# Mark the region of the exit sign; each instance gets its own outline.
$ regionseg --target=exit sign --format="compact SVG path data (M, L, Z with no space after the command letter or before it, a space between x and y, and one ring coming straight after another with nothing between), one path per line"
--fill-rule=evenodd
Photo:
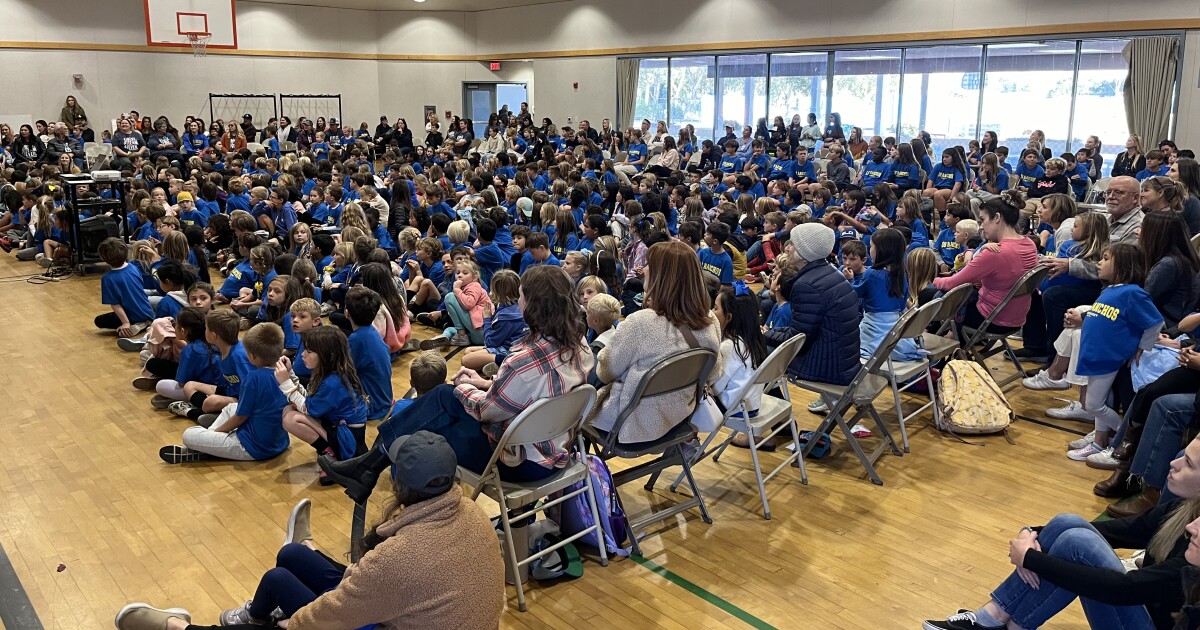
M489 69L492 71L501 71L501 63L497 61L489 62Z

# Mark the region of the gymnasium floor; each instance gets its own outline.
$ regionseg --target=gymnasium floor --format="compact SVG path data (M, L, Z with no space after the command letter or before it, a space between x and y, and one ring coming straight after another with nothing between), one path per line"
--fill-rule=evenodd
M1066 431L1018 421L1010 430L1016 445L988 436L983 447L964 445L914 420L911 454L881 459L882 488L868 482L850 450L809 463L809 486L801 486L797 469L788 470L767 486L774 519L763 521L747 452L731 449L718 465L706 460L695 469L715 522L710 526L691 513L653 531L642 542L645 560L617 560L606 569L587 562L582 580L529 590L529 612L518 613L512 588L503 628L920 628L920 620L978 606L1009 571L1008 542L1022 525L1043 523L1058 512L1099 515L1106 503L1090 494L1091 484L1107 475L1065 458L1065 444L1089 427L1066 421ZM339 489L318 487L313 450L298 440L287 454L263 464L213 463L167 466L156 457L159 446L177 442L187 422L149 407L149 394L131 388L137 357L117 350L112 334L94 330L91 319L105 309L99 303L99 276L76 277L40 286L23 280L39 268L0 255L0 319L7 333L6 402L0 410L0 543L44 628L110 628L115 611L132 600L188 608L199 623L214 623L220 610L248 600L260 575L272 565L290 508L302 497L312 498L316 544L337 558L347 551L351 504ZM1018 413L1041 419L1052 397L1017 389L1010 397ZM632 483L623 494L633 514L651 502L672 500L665 481L651 494ZM796 393L794 399L801 428L812 428L819 420L802 408L812 398ZM1087 628L1077 603L1053 627ZM407 391L407 357L394 366L396 392ZM374 523L381 504L373 501L368 521ZM885 419L892 405L880 403Z

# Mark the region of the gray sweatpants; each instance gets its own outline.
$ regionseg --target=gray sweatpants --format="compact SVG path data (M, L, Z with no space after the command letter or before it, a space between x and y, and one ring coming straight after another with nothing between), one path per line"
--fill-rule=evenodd
M195 426L185 430L182 437L183 444L190 449L224 459L243 461L253 461L254 459L245 449L238 438L236 429L226 433L199 426ZM220 427L231 416L236 412L237 403L231 403L222 409L212 427Z

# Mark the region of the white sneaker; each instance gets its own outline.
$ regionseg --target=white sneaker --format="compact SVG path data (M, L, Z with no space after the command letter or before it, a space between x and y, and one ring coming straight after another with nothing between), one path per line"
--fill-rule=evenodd
M1066 407L1047 409L1045 414L1051 418L1067 420L1072 420L1090 422L1094 421L1094 415L1084 409L1080 403L1072 401Z
M1093 430L1083 437L1079 439L1070 442L1068 446L1068 450L1076 450L1084 447L1093 442L1094 442L1096 431Z
M1088 467L1103 470L1116 470L1118 466L1118 461L1112 456L1113 450L1111 446L1102 451L1093 455L1088 456L1086 461Z
M1055 380L1050 377L1047 370L1039 370L1035 376L1022 378L1022 384L1025 388L1035 390L1065 390L1070 389L1070 384L1064 379Z
M1068 451L1067 455L1069 459L1076 461L1086 461L1089 456L1103 452L1101 448L1093 442L1092 442L1087 445L1079 449Z

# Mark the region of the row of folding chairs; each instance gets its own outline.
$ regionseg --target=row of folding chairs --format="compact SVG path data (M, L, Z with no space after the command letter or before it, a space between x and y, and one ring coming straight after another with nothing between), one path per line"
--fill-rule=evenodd
M589 448L602 459L640 460L636 465L614 472L612 493L623 507L619 487L646 477L645 490L652 490L663 471L677 467L682 469L670 487L673 492L685 482L691 495L669 506L635 518L627 517L627 533L634 554L641 555L637 535L651 525L697 507L705 524L713 522L691 468L710 455L715 463L737 435L746 435L764 519L772 518L765 484L795 463L803 485L808 483L805 461L821 436L837 429L856 455L872 482L883 485L874 465L887 450L898 456L909 451L907 422L929 408L936 426L942 427L931 367L962 348L971 358L980 362L1003 351L1023 376L1019 362L1009 348L1006 335L988 331L993 319L1011 300L1034 291L1046 274L1046 267L1038 267L1025 274L978 329L961 327L962 342L945 336L973 289L964 285L903 314L849 384L843 386L791 378L786 369L804 346L805 335L798 334L776 348L760 365L713 429L696 450L688 445L698 436L689 413L686 419L655 441L628 444L618 439L624 425L644 400L690 389L698 406L706 382L718 356L708 349L690 349L668 356L640 380L630 404L621 410L610 432L584 425L597 396L594 388L584 385L560 397L539 400L512 420L482 474L460 467L462 481L474 488L473 499L484 493L500 504L500 523L505 535L504 552L514 573L520 611L526 610L525 592L519 576L521 568L589 534L604 541L598 505L599 489L594 487L585 455ZM594 525L524 558L512 544L512 523L556 506L585 494ZM511 445L536 443L568 436L571 462L548 479L527 483L501 481L497 464L500 453ZM830 410L805 445L801 442L790 399L788 383L817 394ZM903 446L902 452L873 403L887 388L892 390ZM766 474L758 451L781 434L791 438L790 452ZM854 424L869 417L882 439L877 451L868 455L850 429ZM905 414L900 394L920 380L927 385L929 402ZM920 361L894 361L890 355L901 340L919 338L924 349ZM778 388L783 398L763 394L754 415L748 405L748 395L756 386L768 391ZM607 566L607 550L600 544L600 563ZM926 332L935 321L943 322L936 333Z

